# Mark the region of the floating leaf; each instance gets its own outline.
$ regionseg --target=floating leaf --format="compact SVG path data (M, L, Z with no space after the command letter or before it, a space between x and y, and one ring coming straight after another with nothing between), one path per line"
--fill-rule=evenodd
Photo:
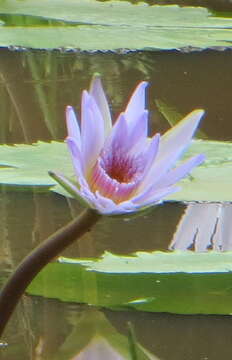
M0 46L18 46L42 48L57 48L61 47L72 48L78 48L82 50L115 50L120 48L129 49L172 49L187 48L189 52L192 48L227 47L232 45L231 36L232 22L230 18L214 17L207 9L198 7L180 7L176 5L162 6L157 5L149 6L143 2L135 5L128 2L116 1L101 2L93 0L45 0L41 1L33 0L24 0L23 2L15 0L1 1L0 13L11 15L24 15L59 21L63 21L66 25L44 25L39 27L27 24L26 32L23 27L17 26L17 20L14 26L0 26ZM5 24L9 25L5 16Z
M80 259L67 259L61 258L62 262L49 264L33 281L28 289L28 293L51 298L55 298L65 301L91 304L93 305L125 310L129 308L146 311L157 312L164 312L188 314L232 314L232 289L231 285L232 277L232 252L222 253L218 252L198 253L186 251L169 253L159 252L148 253L139 252L131 256L117 256L106 252L102 258L90 260Z
M56 171L64 173L68 177L73 177L73 169L66 145L67 144L56 142L47 143L41 142L31 145L19 145L11 146L5 145L1 146L0 157L0 184L8 186L10 189L18 190L35 188L39 191L47 191L49 187L54 191L69 196L56 183L48 174L48 171ZM195 140L187 153L185 157L193 156L200 153L204 153L207 159L204 164L193 171L191 176L185 179L180 182L182 190L168 197L168 200L189 202L190 201L204 201L213 202L232 201L232 144L225 142Z
M69 173L72 172L72 165L70 161L66 146L64 143L56 142L49 143L39 142L33 145L28 145L22 144L11 146L5 145L1 146L0 165L0 184L9 185L13 188L18 188L16 189L33 187L42 188L46 188L56 185L55 181L47 174L49 170L56 170L60 169L60 164L62 164L62 171Z

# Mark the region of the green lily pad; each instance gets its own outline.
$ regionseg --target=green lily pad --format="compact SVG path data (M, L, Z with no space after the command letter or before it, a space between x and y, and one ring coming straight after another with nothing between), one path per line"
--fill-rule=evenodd
M34 25L34 19L31 26L27 24L27 31L15 20L16 26L8 25L5 17L5 26L0 26L0 46L19 46L37 48L76 48L89 51L96 50L137 49L148 49L152 50L163 49L197 48L222 47L232 46L232 19L227 17L214 17L207 9L199 7L180 7L176 5L162 6L157 5L149 6L143 2L135 5L128 2L116 1L101 2L93 0L45 0L41 1L33 0L25 0L21 2L15 0L1 1L0 14L17 16L25 15L29 17L38 17L38 24L40 18L49 19L53 21L63 21L65 24L52 26L52 24L39 26Z
M139 252L131 256L118 256L106 252L102 258L89 260L81 259L69 259L61 258L61 262L48 264L33 281L27 290L29 294L59 299L63 301L85 303L115 309L134 309L153 312L165 312L187 314L232 314L232 289L231 285L232 275L232 252L222 253L213 252L203 253L194 253L189 251L168 253L158 252L149 253Z
M13 189L20 190L20 188L29 189L32 187L37 187L40 191L55 185L55 181L48 175L48 170L60 170L59 162L62 162L62 171L69 173L72 172L72 167L66 145L60 142L53 142L49 143L39 142L33 145L29 145L21 144L12 146L6 145L1 145L0 166L0 178L1 176L0 184L9 186Z
M0 185L4 185L13 190L27 190L34 189L40 191L46 191L50 189L63 195L70 196L48 175L48 171L58 171L69 177L73 176L73 169L70 157L65 143L55 142L47 143L39 142L32 145L17 145L13 146L3 145L0 148ZM232 143L201 140L195 140L186 154L185 158L193 156L200 153L204 153L207 157L205 163L193 170L190 176L180 182L182 190L173 194L167 198L167 200L180 201L206 201L213 202L232 201Z

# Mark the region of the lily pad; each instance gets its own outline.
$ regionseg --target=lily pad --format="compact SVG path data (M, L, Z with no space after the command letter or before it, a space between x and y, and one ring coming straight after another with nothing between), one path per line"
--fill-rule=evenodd
M13 189L20 190L20 188L29 189L32 187L37 187L39 191L55 185L55 181L48 175L48 171L52 169L60 169L59 163L62 162L62 171L69 173L72 172L72 167L66 145L60 142L53 142L49 143L39 142L32 145L21 144L12 146L6 145L1 146L0 165L0 172L1 176L0 184L8 185Z
M46 143L44 142L39 142L32 145L16 145L14 146L2 145L0 154L0 185L4 185L12 190L27 190L34 189L38 191L46 191L50 189L63 195L70 196L56 184L56 182L48 175L48 171L58 171L70 177L73 177L73 169L70 157L65 143L57 142ZM220 202L225 201L232 201L232 143L201 140L194 140L191 146L185 157L189 157L203 152L206 156L206 162L194 170L189 177L180 182L182 190L169 196L167 200L187 202L194 201Z
M5 145L1 146L0 159L0 185L4 185L13 190L27 190L34 189L38 191L46 191L50 189L63 195L69 196L56 183L48 174L48 171L59 171L70 177L73 177L73 169L70 157L65 144L58 142L44 143L42 141L32 145L19 145L11 146ZM185 157L189 157L203 152L207 158L204 164L194 170L189 177L180 182L182 190L168 197L168 200L189 202L190 201L204 201L213 202L232 201L232 144L225 142L195 140L187 153Z
M83 303L115 309L126 310L130 308L144 311L157 312L165 312L187 314L232 314L232 289L231 285L232 275L232 252L222 253L217 252L199 253L185 251L168 253L158 252L149 253L139 252L131 256L118 256L106 252L102 258L89 260L81 259L69 259L61 258L59 263L52 263L46 266L42 271L33 281L27 290L29 294L59 299L63 301Z
M60 26L44 25L39 27L27 25L27 32L23 27L17 26L18 20L15 26L8 26L6 21L4 26L0 26L0 46L19 46L35 48L76 48L89 51L95 50L138 49L148 49L152 50L189 48L188 50L199 48L200 49L212 47L227 47L232 45L232 19L227 17L214 17L206 8L196 7L180 7L176 5L162 6L156 5L150 6L144 3L134 5L128 2L116 1L101 2L93 0L45 0L41 1L33 0L25 0L21 3L16 0L1 1L0 15L23 15L65 22Z

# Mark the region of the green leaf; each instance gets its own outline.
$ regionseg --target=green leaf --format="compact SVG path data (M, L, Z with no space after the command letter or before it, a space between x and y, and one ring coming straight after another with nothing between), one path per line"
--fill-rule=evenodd
M169 49L192 48L227 47L232 45L232 22L231 18L215 17L205 8L197 7L180 7L175 5L163 6L156 5L150 6L144 3L134 5L128 2L116 1L101 2L93 0L45 0L41 1L35 0L27 0L22 1L10 0L1 2L1 14L13 15L33 17L33 21L27 21L27 30L17 25L17 20L13 26L0 26L0 46L18 46L40 48L78 48L82 50L115 50L120 48L129 49ZM42 23L41 26L34 25L34 16L48 20L56 21L54 26ZM58 21L63 21L64 25L59 25ZM5 16L5 24L9 25Z
M232 252L222 253L217 252L199 253L185 251L168 253L160 252L147 253L139 252L131 256L117 256L106 252L102 258L90 260L80 259L69 259L61 258L62 262L49 264L42 271L33 281L27 290L29 294L59 299L63 301L85 303L105 307L125 310L129 308L145 311L190 314L232 314L232 288L231 284L232 278Z
M39 142L32 145L17 145L13 146L3 145L0 148L0 184L4 185L13 190L29 190L33 188L39 191L46 191L50 188L54 191L66 196L71 196L63 189L49 176L48 171L56 171L63 174L68 177L72 178L74 174L70 156L65 143L53 142L49 143ZM184 158L187 158L202 153L206 155L206 159L205 163L194 170L189 177L180 182L182 190L173 194L166 199L176 201L209 201L213 202L232 201L232 188L231 184L232 174L232 144L224 142L195 140Z
M1 146L0 165L0 184L6 185L10 185L12 189L20 190L21 187L26 188L35 187L42 188L39 190L42 190L55 185L56 183L48 174L48 170L59 170L62 163L62 171L65 173L72 173L72 165L67 151L67 147L64 143L54 142L49 143L39 142L32 145L21 144L12 146L5 145Z
M195 168L189 177L180 182L182 190L168 197L169 200L180 201L206 201L213 202L232 201L232 189L231 185L232 171L232 144L226 142L206 141L196 140L190 148L185 157L193 156L197 154L202 153L206 155L206 160L203 166Z

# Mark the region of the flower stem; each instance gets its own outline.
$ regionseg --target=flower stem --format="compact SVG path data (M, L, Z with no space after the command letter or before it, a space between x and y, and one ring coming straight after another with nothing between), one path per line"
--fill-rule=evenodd
M1 336L10 317L22 295L27 287L44 266L47 264L62 251L85 233L97 222L101 215L95 210L89 208L84 210L82 214L62 228L57 231L49 237L29 254L18 266L4 286L0 294L0 336Z

